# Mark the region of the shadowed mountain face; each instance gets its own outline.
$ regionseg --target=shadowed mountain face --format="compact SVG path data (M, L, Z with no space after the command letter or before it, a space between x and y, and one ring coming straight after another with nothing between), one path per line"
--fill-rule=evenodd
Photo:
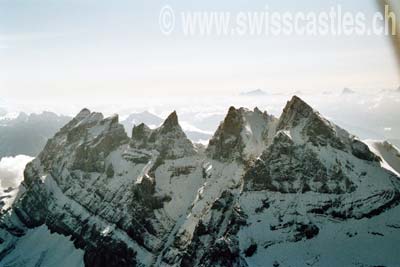
M59 116L50 112L44 112L40 114L34 114L28 115L21 112L17 118L8 120L0 120L0 157L11 156L22 154L32 156L36 156L42 150L48 139L54 135L62 126L68 122L71 118L66 116Z
M32 257L24 256L25 243L34 235L48 239L53 233L70 238L76 249L77 266L307 266L311 263L316 266L394 266L400 259L397 252L400 220L400 178L385 164L397 164L395 148L390 145L390 161L383 159L386 154L377 155L354 136L324 118L300 98L294 96L286 105L279 119L257 109L251 110L231 107L205 149L192 143L180 126L178 116L175 111L158 127L153 129L142 123L133 127L131 137L127 136L117 116L106 118L101 114L84 109L49 140L40 155L26 166L24 181L12 206L0 212L0 262L6 265L33 262ZM35 254L41 255L40 263L50 262L49 248L44 246L35 250Z

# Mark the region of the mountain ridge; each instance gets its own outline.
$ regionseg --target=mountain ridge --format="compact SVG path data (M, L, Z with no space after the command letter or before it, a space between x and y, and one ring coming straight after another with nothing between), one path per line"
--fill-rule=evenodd
M382 160L361 141L327 120L296 95L287 104L279 119L256 108L252 110L231 107L206 148L193 145L180 126L176 112L172 112L160 127L151 129L143 123L132 128L132 137L128 137L117 115L105 118L101 114L84 109L51 138L37 158L27 165L19 196L10 209L0 212L0 238L5 241L0 244L0 262L11 263L20 239L36 228L44 225L52 232L71 237L75 247L83 251L82 265L91 266L263 266L267 265L282 266L292 265L287 257L282 255L282 246L302 247L304 243L313 245L329 233L333 219L341 225L340 237L343 242L352 242L346 231L353 232L353 225L365 223L358 238L370 238L380 243L379 238L367 233L367 228L375 224L375 218L389 214L393 225L400 223L398 208L400 201L400 181L396 174L382 167ZM333 252L321 248L308 252L322 265L332 258ZM388 247L385 259L379 262L367 261L371 264L390 264L399 259ZM299 266L308 266L309 257L298 252L295 257ZM379 226L383 233L391 232L394 239L384 237L390 243L399 235L390 227ZM343 258L348 265L353 264L352 258ZM361 257L364 251L352 251Z

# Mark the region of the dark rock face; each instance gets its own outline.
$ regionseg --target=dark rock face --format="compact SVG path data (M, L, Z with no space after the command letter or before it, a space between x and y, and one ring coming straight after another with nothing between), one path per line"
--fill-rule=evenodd
M358 158L363 160L379 162L381 160L378 156L371 152L367 145L356 139L355 138L352 142L351 146L352 150L352 154Z
M243 127L243 118L240 110L235 109L234 107L230 107L227 115L224 121L218 128L214 136L210 141L207 150L212 156L215 159L226 160L240 156L243 149L243 144L241 141L241 134Z
M173 159L196 154L196 152L193 145L181 128L178 122L178 118L176 112L172 112L165 121L159 128L152 130L143 124L140 125L133 128L132 134L132 138L129 145L134 148L153 150L159 151L160 155L157 160L160 164L164 159Z
M281 131L274 140L272 145L267 149L256 163L244 176L245 186L245 190L267 190L275 192L288 193L306 192L311 191L323 193L328 193L341 194L353 191L352 183L343 173L340 167L331 169L327 169L312 150L304 146L295 145L291 139Z
M131 248L127 248L126 244L122 243L115 243L110 240L104 240L105 238L101 239L98 243L102 245L91 248L87 248L84 257L85 266L91 266L106 267L111 266L132 267L137 266L136 259L135 261L136 254Z
M298 97L297 96L293 96L293 98L288 102L287 103L279 120L279 124L278 125L277 130L281 130L289 127L296 127L301 121L301 119L305 118L309 118L314 112L314 110L306 103Z
M253 244L249 246L244 252L245 256L247 257L251 257L257 250L257 244Z
M296 241L299 241L303 239L304 238L308 239L312 239L313 237L317 236L319 232L319 228L315 225L310 223L311 224L297 224L296 229L297 234L295 235Z
M118 122L118 116L104 119L100 113L90 113L88 110L84 109L70 122L65 126L51 139L47 143L45 147L38 157L46 170L57 161L61 161L66 153L75 153L75 160L72 165L72 169L80 170L89 172L93 171L100 172L104 172L105 168L104 163L104 158L107 157L109 152L112 151L122 144L128 142L129 140L122 126ZM92 137L89 130L96 126L104 128L100 134Z
M110 152L114 150L122 144L128 142L128 138L122 126L118 124L118 117L114 117L100 122L100 124L109 124L108 129L105 133L98 136L92 141L85 143L81 144L77 149L75 160L73 164L72 168L80 170L87 172L104 172L105 170L104 161ZM87 132L83 134L87 134Z
M189 245L180 242L179 235L175 241L174 247L180 251L182 255L180 266L232 266L246 267L247 264L240 252L238 239L236 235L241 227L246 224L246 216L241 210L236 201L236 197L229 191L224 191L221 195L213 204L211 208L211 219L206 222L200 220L196 226L192 240ZM200 237L207 234L209 240L204 243ZM164 262L169 262L170 258L164 258Z
M31 228L39 226L45 223L48 212L49 207L51 202L49 194L37 180L34 180L30 185L27 192L23 197L19 199L14 208L15 212L19 218L27 227Z
M224 162L230 162L235 161L245 163L252 161L259 156L264 148L265 148L272 138L277 121L275 117L262 112L256 107L253 111L243 108L235 109L234 107L230 107L227 115L224 120L220 125L214 135L209 142L206 152L208 156L216 160Z
M161 128L161 133L163 133L165 134L169 132L173 131L177 128L179 127L180 128L178 121L176 110L169 115L163 124Z
M365 218L371 218L380 214L396 206L400 203L400 193L398 189L400 185L400 182L394 180L395 187L393 191L386 191L378 192L372 195L367 199L359 199L347 204L347 208L343 208L343 203L341 203L339 199L328 201L317 207L310 208L308 212L312 214L326 215L336 219L345 220L352 218L360 219ZM370 198L378 202L377 200L382 201L379 204L367 202ZM361 208L364 210L357 210L355 208Z
M136 141L135 142L138 148L145 148L149 137L150 137L151 131L151 129L144 124L143 123L141 124L133 127L132 132L132 139Z

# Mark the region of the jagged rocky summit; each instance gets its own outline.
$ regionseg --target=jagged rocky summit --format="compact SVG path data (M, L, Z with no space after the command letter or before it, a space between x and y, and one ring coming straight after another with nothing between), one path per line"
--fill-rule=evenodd
M231 107L206 148L192 144L180 127L177 114L173 112L157 129L151 129L144 124L136 125L132 131L132 137L128 137L116 115L105 119L101 114L84 109L49 140L41 153L25 169L25 176L12 207L0 211L0 263L6 266L50 266L59 250L75 258L63 257L56 263L60 266L316 266L393 266L400 261L397 251L400 234L400 186L398 174L386 167L387 162L354 136L324 118L301 99L295 96L287 104L279 118L257 109L251 110ZM75 249L70 248L66 240L60 249L51 249L45 245L31 248L27 245L34 237L52 240L64 236L70 239Z

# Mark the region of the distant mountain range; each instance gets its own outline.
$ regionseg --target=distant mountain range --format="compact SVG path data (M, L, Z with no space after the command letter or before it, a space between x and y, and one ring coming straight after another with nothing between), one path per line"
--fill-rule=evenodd
M147 111L143 111L145 112L134 113L130 114L126 119L121 121L121 123L124 127L127 133L130 135L132 130L133 126L138 125L142 123L144 123L150 127L151 128L155 128L159 126L163 121L163 119Z
M400 87L396 88L398 89L384 89L379 92L384 93L393 93L397 94L395 93L400 93Z
M6 156L15 156L21 154L31 156L35 156L42 150L48 139L54 135L60 128L68 122L72 118L65 116L58 116L57 114L50 112L44 112L40 114L32 114L28 115L24 113L20 113L16 118L6 118L0 119L0 158Z
M342 92L343 95L350 94L355 94L355 91L351 89L347 88L344 88Z
M36 156L42 150L48 139L54 135L57 131L71 119L71 117L65 116L61 116L51 112L44 112L40 114L31 114L21 113L9 117L4 109L0 123L0 157L21 155ZM152 128L158 127L164 120L148 111L137 113L133 113L121 122L129 136L134 126L143 123L147 124ZM185 131L189 138L194 142L199 142L206 143L211 136L211 134L191 126L185 123Z
M268 94L264 91L260 89L256 89L254 90L243 92L239 95L246 96L264 96Z

